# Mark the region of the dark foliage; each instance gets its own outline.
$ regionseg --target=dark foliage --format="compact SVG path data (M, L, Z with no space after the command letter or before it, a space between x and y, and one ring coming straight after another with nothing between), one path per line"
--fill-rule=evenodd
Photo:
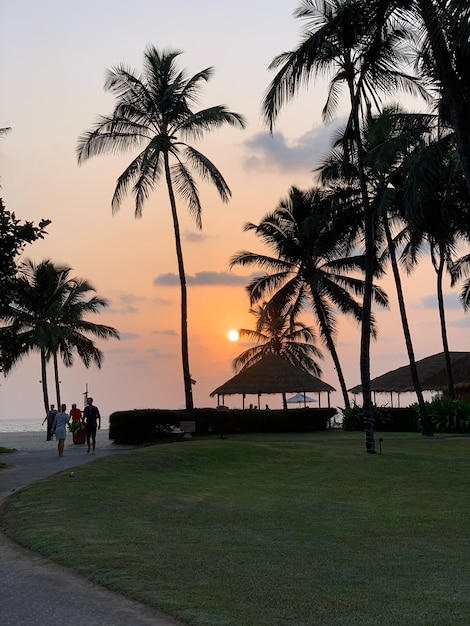
M438 433L470 434L470 400L453 400L449 398L441 398L426 403L426 410L431 419L434 431Z
M0 197L0 311L5 302L10 302L10 281L15 277L17 270L16 259L23 251L26 245L31 243L47 234L44 229L50 224L50 220L41 220L38 226L34 226L32 222L22 222L16 218L15 214L7 211L2 199Z
M373 406L374 430L382 432L419 432L420 428L418 407L396 408ZM363 408L355 404L351 409L343 409L344 420L343 421L343 429L349 431L360 431L365 429L365 424Z
M236 433L301 432L313 432L327 429L331 420L336 413L336 409L307 409L271 410L222 410L209 409L180 410L163 410L151 409L116 412L110 415L109 438L120 444L137 444L177 440L181 437L172 433L171 427L178 428L181 421L195 421L195 435L214 435L220 437Z

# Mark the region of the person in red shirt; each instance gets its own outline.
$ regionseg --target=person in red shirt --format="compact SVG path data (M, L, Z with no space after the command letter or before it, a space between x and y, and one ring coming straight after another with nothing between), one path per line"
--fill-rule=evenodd
M82 419L82 413L80 409L78 409L76 404L72 404L72 407L70 411L70 415L72 422L77 421Z

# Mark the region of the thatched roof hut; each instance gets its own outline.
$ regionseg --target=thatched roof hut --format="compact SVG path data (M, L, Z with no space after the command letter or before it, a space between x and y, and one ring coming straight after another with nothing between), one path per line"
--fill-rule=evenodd
M253 394L259 396L267 394L278 394L306 392L328 393L328 406L330 406L330 392L335 391L335 388L300 368L293 365L282 357L272 354L264 357L252 366L244 370L213 391L210 396L218 396L218 405L222 396L222 403L224 395L242 395L244 400L245 395Z
M446 391L448 386L447 375L444 353L440 353L435 355L427 357L416 362L418 375L423 391ZM371 380L371 388L372 392L391 393L415 392L411 376L410 366L406 365ZM452 370L456 387L468 387L470 380L470 352L450 352ZM348 390L354 394L362 393L362 386L358 385Z

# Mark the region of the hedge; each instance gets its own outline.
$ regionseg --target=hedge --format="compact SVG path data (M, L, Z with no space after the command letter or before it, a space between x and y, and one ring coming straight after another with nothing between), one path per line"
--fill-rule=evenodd
M179 410L143 409L128 411L117 411L110 415L109 438L116 443L125 444L140 444L174 440L181 437L173 431L178 428L181 421L195 421L195 435L214 435L222 437L228 434L266 432L313 432L327 429L331 420L336 413L336 409L306 409L272 410L241 410L195 409L191 411Z

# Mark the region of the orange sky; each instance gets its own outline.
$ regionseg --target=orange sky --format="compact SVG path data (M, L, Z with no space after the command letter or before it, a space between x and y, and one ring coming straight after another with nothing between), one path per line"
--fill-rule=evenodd
M127 2L106 0L72 6L57 0L40 2L20 0L2 8L0 43L0 80L2 87L0 125L14 128L0 145L1 193L7 208L26 220L52 219L46 239L29 247L24 255L39 261L45 258L72 266L74 275L89 279L111 306L94 321L117 327L122 340L99 344L106 354L102 370L86 370L79 364L61 372L63 400L81 404L86 385L105 415L119 409L150 407L180 408L184 405L179 336L179 287L155 284L157 277L177 272L170 212L164 186L147 202L142 220L134 220L131 199L113 218L110 205L116 179L132 156L99 157L78 168L75 153L77 136L92 125L98 115L112 111L113 100L103 92L104 69L122 62L139 69L146 45L181 49L180 65L193 73L213 64L216 72L204 92L203 105L225 104L248 118L247 130L223 129L197 146L218 165L233 192L232 202L224 206L212 190L201 184L203 231L197 232L183 205L179 207L189 291L190 360L196 406L216 406L209 393L234 374L229 363L243 347L226 339L230 328L253 327L242 269L228 270L229 257L240 249L262 250L253 234L242 233L245 221L256 222L286 196L291 185L307 188L313 181L311 170L326 150L332 130L322 125L319 115L327 93L320 83L303 94L280 117L275 137L268 136L260 115L261 97L272 76L266 68L275 55L293 47L299 39L300 24L290 17L298 1L280 2L278 8L266 0L237 3L236 9L213 1L168 3L135 0L129 13ZM426 258L417 274L405 284L417 359L441 351L433 272ZM0 417L43 417L39 356L35 353L0 384ZM377 375L407 362L392 286L387 277L384 282L391 300L391 311L378 314L380 338L373 346L372 374ZM338 343L349 388L359 382L359 334L352 322L340 321ZM447 285L450 347L455 350L468 350L464 328L469 324ZM324 380L338 387L331 361L325 351ZM241 406L241 398L225 398L229 406ZM333 403L342 403L339 394L333 395ZM272 407L279 399L267 398Z

